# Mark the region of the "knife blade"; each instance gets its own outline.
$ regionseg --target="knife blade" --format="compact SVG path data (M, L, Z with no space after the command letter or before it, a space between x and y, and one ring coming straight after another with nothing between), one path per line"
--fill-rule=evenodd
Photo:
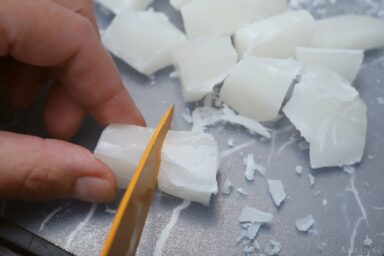
M174 110L174 106L170 107L161 120L143 154L140 162L129 184L118 208L111 228L101 253L102 256L130 256L135 255L145 223L153 196L156 189L161 156L161 150L164 140L172 122Z

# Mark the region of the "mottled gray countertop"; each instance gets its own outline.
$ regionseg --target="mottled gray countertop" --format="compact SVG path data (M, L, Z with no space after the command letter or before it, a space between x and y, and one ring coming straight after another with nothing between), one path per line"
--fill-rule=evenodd
M244 129L229 125L218 125L207 130L218 139L221 151L226 151L228 138L234 138L235 147L245 145L242 149L222 159L218 179L220 188L225 178L229 177L236 189L243 188L248 192L248 196L242 197L236 191L229 196L219 194L213 197L210 208L193 203L177 216L177 210L173 211L183 201L159 192L156 193L139 247L137 255L153 255L158 238L170 231L168 239L163 239L163 255L243 255L244 244L236 242L241 229L237 220L243 206L251 206L275 214L272 224L262 227L257 239L264 248L268 247L270 238L282 242L281 255L384 255L384 151L384 105L380 105L379 97L384 97L384 50L374 50L366 53L364 64L355 83L368 107L369 122L366 151L362 164L356 165L356 174L350 175L337 168L310 170L307 149L298 146L303 141L290 123L285 119L278 121L274 127L272 140L264 141L257 136L248 134ZM98 254L109 228L119 201L118 197L115 202L107 205L94 205L73 200L64 200L40 203L2 201L0 209L1 214L74 253L80 256ZM154 126L170 104L176 104L176 113L173 129L186 130L191 128L181 116L187 107L182 99L178 80L169 79L171 67L156 74L155 83L133 71L129 66L115 59L127 87L138 104L150 126ZM316 18L345 13L362 13L384 18L384 0L291 0L292 8L306 7ZM267 169L267 177L281 179L284 183L288 198L279 210L275 207L267 191L266 179L257 175L254 182L249 183L244 178L243 157L252 152ZM39 112L43 106L42 101L27 112L17 116L18 121L6 127L15 131L46 136ZM92 118L87 117L79 132L72 141L90 149L94 148L102 129ZM309 234L300 233L295 229L294 221L311 213L315 220L314 228ZM169 5L166 0L155 0L154 8L159 11L166 12L177 26L181 27L181 18ZM98 17L102 30L110 21L112 17L105 17L98 9ZM363 242L367 235L374 241L372 247L364 247ZM301 177L295 173L295 166L303 165L304 171ZM310 187L309 172L315 177L315 184ZM189 109L196 107L190 104Z

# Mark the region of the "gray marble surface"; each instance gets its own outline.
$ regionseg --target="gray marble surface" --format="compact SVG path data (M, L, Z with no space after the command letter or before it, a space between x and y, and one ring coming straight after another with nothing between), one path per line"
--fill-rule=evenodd
M273 128L273 138L269 141L263 141L257 136L248 134L244 129L228 125L217 125L208 130L218 140L221 151L226 151L228 138L233 138L236 146L245 145L242 149L222 159L218 179L220 189L226 177L230 178L236 189L243 188L249 193L246 197L240 196L236 191L229 196L219 194L213 197L210 208L194 203L188 206L178 199L159 192L155 196L143 234L137 255L153 255L159 237L163 242L163 255L242 255L246 244L236 242L241 230L237 219L243 206L250 206L275 214L274 220L268 225L262 227L257 239L265 250L271 238L282 243L281 255L384 255L384 155L383 151L384 105L379 105L378 98L384 96L384 49L367 51L363 67L355 83L368 107L369 122L366 151L362 164L356 165L356 174L350 175L338 168L311 170L309 166L308 151L298 145L303 141L290 123L285 119L278 121ZM107 205L94 205L73 200L63 200L40 203L1 201L0 213L38 234L80 256L97 255L103 243L121 196L122 191L114 202ZM196 105L186 105L182 99L179 82L169 78L170 68L158 72L153 82L132 70L129 66L119 60L115 59L124 81L143 113L150 126L154 126L171 103L177 105L173 130L187 130L191 128L181 116L188 106L192 110ZM362 13L384 18L384 0L291 0L292 8L307 8L318 18L344 13ZM244 179L243 157L252 152L267 169L267 177L283 180L288 198L278 210L274 205L267 191L266 179L258 175L253 183ZM0 128L47 137L42 124L40 112L44 98L29 111L16 116L17 120L7 117L2 123ZM93 150L102 129L91 117L87 117L73 142ZM154 9L168 14L172 22L181 27L181 16L171 8L166 0L155 0ZM295 229L294 221L311 213L315 220L314 228L309 234L300 233ZM106 16L97 8L101 30L108 25L112 17ZM372 247L364 247L363 242L367 235L373 240ZM296 174L295 167L301 165L304 170L301 176ZM315 177L315 184L310 187L309 173ZM164 240L166 232L170 232L168 238ZM183 206L188 207L178 215Z

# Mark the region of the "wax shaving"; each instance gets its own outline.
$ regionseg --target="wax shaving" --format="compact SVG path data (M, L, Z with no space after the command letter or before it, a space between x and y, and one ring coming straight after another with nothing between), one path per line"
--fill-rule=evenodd
M311 214L303 218L296 220L295 223L297 229L302 232L307 232L314 224L314 220L312 215Z
M276 206L279 207L285 199L286 197L286 193L285 193L283 184L281 180L272 180L270 179L266 182L268 182L268 190Z
M246 222L255 223L253 222L262 223L266 223L271 222L272 218L273 220L273 216L272 214L261 211L255 208L249 207L247 206L243 208L240 215L239 220L240 223Z
M226 182L224 182L222 190L222 194L226 195L230 195L231 194L233 190L233 186L231 182L227 177L225 181Z

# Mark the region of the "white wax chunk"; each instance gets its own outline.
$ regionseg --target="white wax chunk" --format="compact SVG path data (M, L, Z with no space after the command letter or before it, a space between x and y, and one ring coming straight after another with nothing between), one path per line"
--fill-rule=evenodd
M312 42L312 47L325 48L359 49L364 50L384 46L384 22L380 19L369 16L355 15L346 15L344 16L339 16L323 19L316 22L314 36Z
M189 37L199 37L210 36L231 35L239 28L250 23L254 20L263 18L283 12L286 8L287 5L286 0L195 0L183 6L181 10L186 32Z
M281 180L275 180L269 179L267 180L268 186L268 190L276 206L279 207L286 198L286 194L284 188L284 186Z
M296 61L292 59L265 59L248 56L238 63L225 81L220 94L221 99L228 105L241 114L257 121L268 121L276 119L287 92L291 84L299 73L301 69L301 65Z
M302 48L300 47L296 49L295 57L304 65L317 65L322 66L331 70L337 73L345 78L352 83L355 79L362 64L364 56L363 50L334 49L314 48Z
M287 0L253 0L258 3L255 11L254 20L255 21L267 18L276 15L286 12L287 8L288 5Z
M104 7L116 14L120 12L124 9L129 9L133 11L140 11L145 10L148 6L152 4L154 0L95 0Z
M162 159L158 179L160 189L168 194L188 200L199 202L205 205L209 205L210 197L212 193L216 194L218 190L216 176L219 166L219 156L217 143L211 135L204 133L198 133L174 131L169 131L164 143L162 151ZM121 125L115 124L107 127L103 132L94 153L100 159L113 171L117 179L119 188L125 188L133 174L144 150L147 145L153 132L152 129L129 125Z
M310 42L314 28L315 23L313 17L306 11L302 10L298 11L289 12L268 18L264 20L258 21L237 30L235 36L235 44L237 49L242 56L249 54L251 54L262 57L292 57L294 54L295 48L299 46L307 46Z
M350 86L349 82L337 74L319 66L312 66L306 68L301 81L294 89L292 97L286 105L283 110L286 115L299 131L304 138L310 143L310 159L312 168L317 168L335 166L351 165L361 161L364 150L366 137L367 121L366 106L360 98L356 89Z
M179 10L185 5L191 2L192 1L194 0L169 0L170 3L175 9Z
M239 218L239 222L242 223L268 223L272 221L273 217L273 215L269 213L258 210L258 209L246 206L241 211Z
M171 55L171 51L177 46L186 41L185 35L173 25L172 25L164 14L151 11L139 12L133 12L126 8L124 11L117 15L105 32L103 38L103 42L107 49L115 55L123 60L139 72L149 76L155 72L167 66L172 64Z
M179 73L180 74L184 98L188 101L197 101L202 99L207 93L211 92L214 86L222 82L234 67L237 61L237 54L231 43L230 37L209 37L190 40L176 48L173 52L173 58L175 66Z
M302 232L307 232L314 224L314 220L312 214L309 215L303 218L299 219L298 218L295 222L295 225L298 230Z

